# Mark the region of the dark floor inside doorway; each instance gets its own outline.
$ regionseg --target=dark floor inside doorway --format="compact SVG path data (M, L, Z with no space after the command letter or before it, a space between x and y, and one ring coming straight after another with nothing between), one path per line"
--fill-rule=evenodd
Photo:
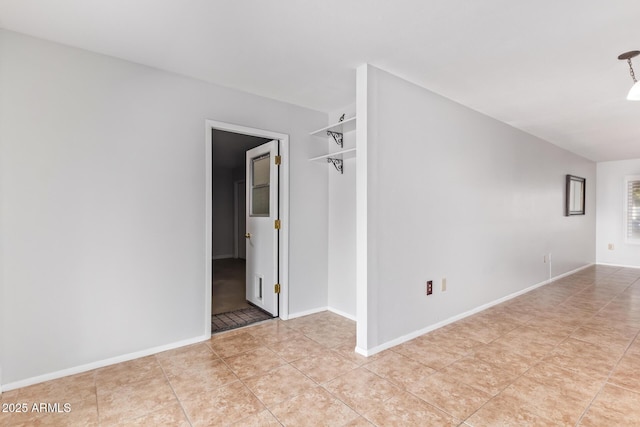
M245 283L246 263L244 259L238 258L228 258L213 260L212 306L212 333L233 329L272 318L272 316L246 301L246 287Z

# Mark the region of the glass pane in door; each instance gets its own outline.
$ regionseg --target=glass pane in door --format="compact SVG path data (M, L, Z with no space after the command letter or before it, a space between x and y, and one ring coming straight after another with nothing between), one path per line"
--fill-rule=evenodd
M267 153L267 155L252 159L251 165L252 169L251 198L251 216L269 216L270 172L270 157Z

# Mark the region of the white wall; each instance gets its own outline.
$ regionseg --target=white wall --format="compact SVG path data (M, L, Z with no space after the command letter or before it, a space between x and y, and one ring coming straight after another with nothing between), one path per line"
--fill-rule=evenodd
M640 267L640 245L625 242L625 230L623 218L625 198L626 198L625 177L629 175L640 175L640 159L627 160L597 163L597 216L596 259L598 263ZM613 250L608 249L609 244L615 245Z
M551 275L555 276L595 262L595 185L596 168L594 163L476 112L374 67L364 66L358 70L358 222L364 221L366 234L358 231L359 258L358 273L358 321L367 320L366 331L359 325L358 348L365 352L455 316L549 279L549 265L542 262L544 254L552 253ZM563 216L566 173L586 177L586 216L568 217ZM434 295L425 296L426 280L434 280ZM440 292L441 279L447 277L448 291ZM361 308L361 294L366 296L367 304Z
M355 319L356 315L356 180L356 158L344 159L343 168L343 174L338 173L332 165L327 165L329 186L328 195L328 300L329 309L342 315ZM330 137L328 144L329 152L356 147L355 131L343 133L343 148L340 148ZM355 105L349 105L329 115L331 123L336 123L344 112L348 118L355 116Z
M213 171L213 186L214 198L212 207L213 223L213 259L219 259L235 257L235 190L236 182L245 180L244 158L242 164L231 168L214 164ZM241 250L241 258L245 258L246 252ZM238 202L244 204L244 199ZM242 235L242 243L245 239ZM241 244L240 248L245 247Z
M204 335L205 265L205 142L204 127L206 118L290 134L290 314L327 306L327 170L308 167L308 131L327 125L328 115L104 56L8 32L2 30L0 58L0 138L1 228L0 258L4 268L1 273L2 377L4 385L16 386L56 372L199 337Z
M238 178L234 175L234 169L218 167L214 167L213 175L213 183L214 201L212 206L213 224L213 258L216 259L234 257L235 253L234 242L234 183Z

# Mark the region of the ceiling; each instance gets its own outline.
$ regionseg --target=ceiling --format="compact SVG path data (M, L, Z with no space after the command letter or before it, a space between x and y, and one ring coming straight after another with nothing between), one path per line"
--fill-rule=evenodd
M595 161L640 158L640 102L626 101L625 96L632 84L626 62L616 60L619 53L640 48L640 2L636 0L548 0L526 1L500 0L307 0L0 0L0 27L143 64L322 111L335 111L355 101L355 68L362 63L370 63L492 117ZM636 63L640 76L640 57Z

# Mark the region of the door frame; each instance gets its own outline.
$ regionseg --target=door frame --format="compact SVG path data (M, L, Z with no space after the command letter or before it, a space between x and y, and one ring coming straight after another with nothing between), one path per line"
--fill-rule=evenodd
M289 198L289 135L265 130L212 120L205 120L205 237L205 271L204 292L205 312L204 325L205 337L210 338L211 334L212 274L212 222L213 218L212 211L213 190L212 131L218 130L271 139L280 140L280 155L282 160L280 166L279 213L281 224L279 235L279 280L281 287L279 298L279 317L286 321L289 316Z

